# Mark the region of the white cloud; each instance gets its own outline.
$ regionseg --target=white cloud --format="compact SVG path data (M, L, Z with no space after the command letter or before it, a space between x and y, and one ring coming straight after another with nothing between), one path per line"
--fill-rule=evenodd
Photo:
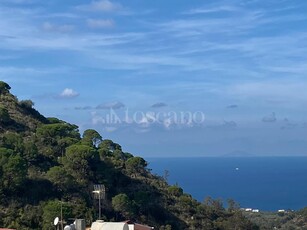
M1 0L5 3L18 4L28 4L33 3L36 1L32 0Z
M48 32L56 32L65 33L70 32L74 30L74 26L72 25L56 25L49 22L44 22L42 26L42 29Z
M106 0L102 0L98 1L92 1L90 4L86 5L81 5L76 8L79 9L89 11L101 11L106 12L115 11L120 9L123 7L120 4L111 2L112 1Z
M61 94L59 96L63 98L73 98L79 96L79 93L75 91L74 90L69 88L65 88Z
M115 26L115 24L113 20L109 19L102 20L92 19L88 19L87 22L88 27L92 28L93 29L106 28L110 28Z
M191 10L183 14L205 14L209 13L224 12L231 12L240 10L240 8L232 6L226 6L227 5L223 6L207 7L200 8L196 8Z
M18 67L11 66L0 66L0 76L3 75L10 76L22 74L33 75L41 75L47 73L48 70L45 70L37 68Z
M207 40L213 32L223 33L227 37L245 32L259 25L257 14L253 12L242 13L242 20L235 20L239 16L231 18L216 18L185 20L177 20L153 25L153 28L157 28L154 35L140 31L136 33L96 34L77 31L73 34L60 34L69 32L74 29L74 25L45 22L42 27L45 31L56 32L55 37L51 38L37 30L37 26L31 23L31 19L42 17L41 12L35 12L30 15L12 11L9 15L18 15L13 20L7 13L0 17L0 25L7 34L15 36L17 38L4 38L0 47L15 49L46 49L77 50L82 52L81 56L90 59L91 65L96 65L97 68L106 68L127 69L164 71L164 68L153 68L157 66L168 67L175 66L187 71L211 70L236 75L240 74L244 71L245 75L258 76L264 72L281 72L302 73L306 72L306 66L295 59L288 60L289 55L297 57L304 57L304 41L307 34L293 33L268 37L229 39L225 42ZM87 19L87 26L94 29L114 27L114 22L109 19L102 20L96 19ZM86 6L94 6L106 9L115 9L109 5L115 4L119 9L119 5L108 1L94 1ZM253 68L246 67L245 62L239 63L235 61L242 57L254 63ZM201 55L213 51L217 51L215 56ZM116 49L117 45L128 44L125 48ZM236 52L231 55L222 55L226 52ZM154 46L149 45L146 41L150 41ZM135 48L142 44L142 49ZM103 45L105 52L100 52ZM190 36L191 32L197 35ZM153 47L157 51L152 51Z

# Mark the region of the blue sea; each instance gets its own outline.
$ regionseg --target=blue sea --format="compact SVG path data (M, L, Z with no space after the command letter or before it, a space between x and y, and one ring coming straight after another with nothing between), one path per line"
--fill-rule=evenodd
M228 198L234 199L242 208L248 208L259 209L265 211L275 211L281 209L287 209L298 210L307 206L307 157L248 157L244 158L238 157L205 157L201 158L151 158L147 159L152 172L161 176L164 175L165 170L169 171L168 183L173 184L177 183L183 188L185 192L190 194L199 201L203 201L205 197L220 198L226 203Z

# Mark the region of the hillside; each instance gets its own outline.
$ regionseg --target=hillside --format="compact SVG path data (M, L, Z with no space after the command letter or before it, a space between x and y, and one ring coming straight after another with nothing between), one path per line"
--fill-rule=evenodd
M54 229L52 222L55 217L60 215L60 207L62 203L64 219L85 218L88 225L97 218L97 201L92 197L93 184L104 184L106 188L106 196L103 200L102 209L103 219L114 221L131 220L153 226L157 229L173 229L177 230L192 229L239 229L246 230L259 228L248 220L233 201L229 201L228 209L225 209L220 201L207 198L202 204L187 194L177 185L169 185L165 179L151 173L147 163L144 159L123 151L120 145L104 138L97 131L90 129L85 131L81 136L76 125L70 124L55 118L46 118L33 108L33 104L30 100L20 101L10 93L10 85L0 81L0 227L7 227L19 229Z
M44 123L48 123L48 120L37 111L33 107L34 103L30 100L17 101L19 100L13 95L9 93L10 87L7 83L0 81L0 117L1 127L0 125L1 132L10 131L23 132L30 131L34 131L40 125Z
M246 216L249 220L258 225L261 230L269 230L273 229L288 230L307 230L307 208L305 208L301 210L296 212L289 210L282 211L278 212L262 212L256 213L248 212L244 212L244 216Z

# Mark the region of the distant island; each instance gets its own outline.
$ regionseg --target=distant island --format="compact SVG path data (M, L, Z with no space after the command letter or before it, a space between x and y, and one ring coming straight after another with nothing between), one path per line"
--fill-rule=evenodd
M234 151L233 151L229 153L222 155L222 157L252 157L256 156L252 154L242 150L236 150Z

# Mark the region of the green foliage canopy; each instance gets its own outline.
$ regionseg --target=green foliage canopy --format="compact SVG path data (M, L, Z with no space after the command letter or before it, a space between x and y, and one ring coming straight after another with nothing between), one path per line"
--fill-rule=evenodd
M0 81L0 94L9 92L9 91L11 88L8 84L2 81Z

